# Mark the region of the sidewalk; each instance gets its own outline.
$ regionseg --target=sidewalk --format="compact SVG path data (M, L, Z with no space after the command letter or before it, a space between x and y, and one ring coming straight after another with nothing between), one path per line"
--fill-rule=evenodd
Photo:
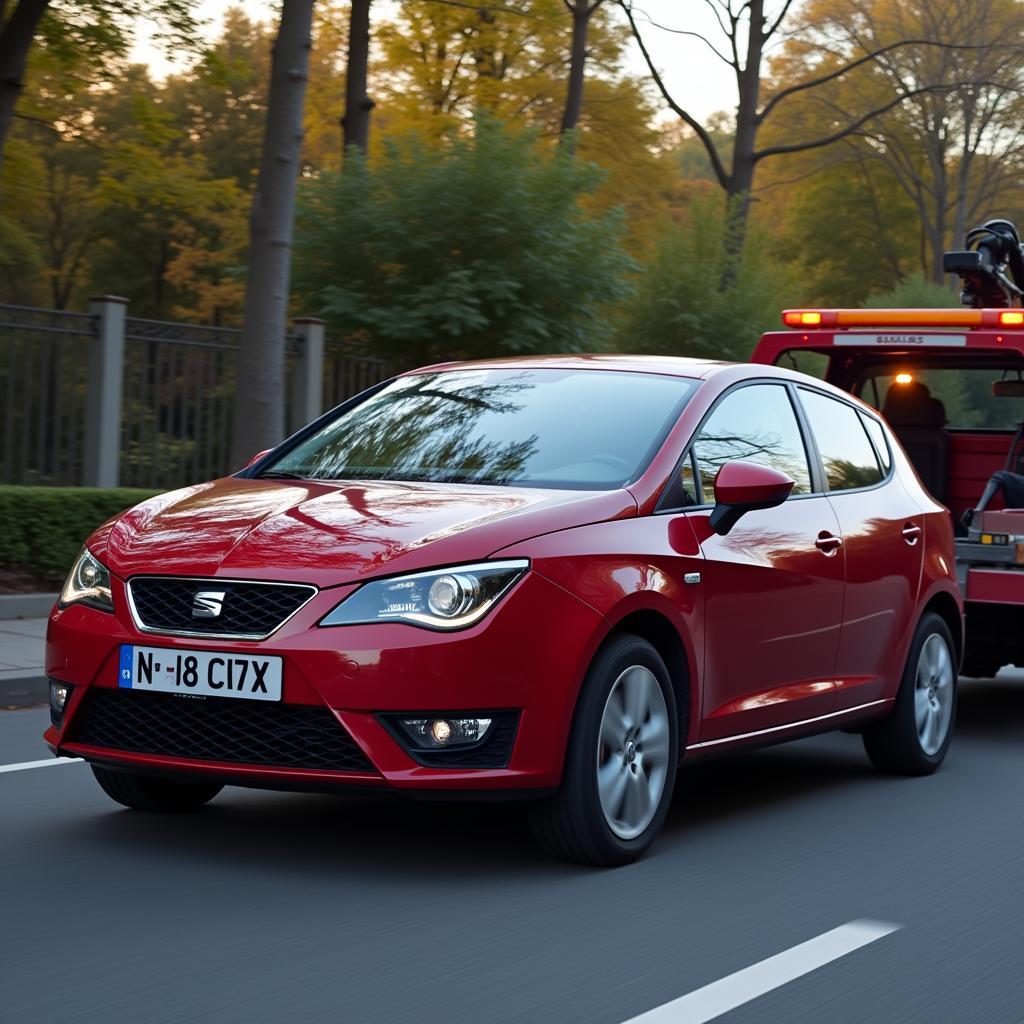
M0 709L44 705L48 700L46 679L43 667L46 618L0 620Z

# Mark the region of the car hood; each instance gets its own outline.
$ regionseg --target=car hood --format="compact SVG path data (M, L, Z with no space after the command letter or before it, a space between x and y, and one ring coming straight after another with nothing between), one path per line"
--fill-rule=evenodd
M317 482L228 478L150 498L99 529L88 545L113 573L122 577L143 573L273 579L308 582L321 587L357 582L371 576L479 560L504 547L546 533L638 514L635 502L628 490L590 492L442 484L378 482Z

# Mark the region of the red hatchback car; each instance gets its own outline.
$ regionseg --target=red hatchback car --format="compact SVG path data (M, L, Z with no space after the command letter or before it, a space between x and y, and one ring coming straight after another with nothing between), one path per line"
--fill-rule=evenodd
M53 723L45 738L56 753L88 759L103 790L123 805L146 810L183 810L205 804L226 784L283 789L382 787L408 794L529 798L536 834L559 856L602 865L631 861L649 846L666 817L679 761L707 752L779 741L837 727L860 730L871 761L887 771L924 775L940 766L950 742L963 631L950 517L924 490L891 433L870 407L829 385L781 368L642 357L590 356L441 365L398 376L327 414L234 476L150 499L100 528L89 539L51 616L46 647Z

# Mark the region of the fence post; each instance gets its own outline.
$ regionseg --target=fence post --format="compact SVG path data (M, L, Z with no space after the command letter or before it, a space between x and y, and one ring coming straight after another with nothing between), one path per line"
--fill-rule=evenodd
M88 362L85 442L83 480L85 486L116 487L119 481L121 434L122 391L127 298L109 295L90 299L89 312L98 318L98 335L91 341Z
M294 320L294 332L300 340L299 351L292 377L290 400L288 405L287 429L290 434L320 415L323 410L323 392L325 321L317 318L306 317Z

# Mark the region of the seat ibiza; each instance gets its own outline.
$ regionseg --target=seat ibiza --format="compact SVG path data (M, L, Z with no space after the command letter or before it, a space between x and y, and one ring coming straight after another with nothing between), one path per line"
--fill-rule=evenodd
M604 865L632 861L649 846L666 818L679 762L692 757L840 728L860 731L870 759L882 770L923 775L939 767L950 743L963 630L949 513L927 494L879 414L846 393L786 369L663 358L592 356L447 364L400 375L327 414L235 475L152 498L100 527L86 542L50 618L47 641L52 723L45 737L55 753L86 758L102 788L119 803L149 812L196 809L228 785L289 789L387 789L410 795L528 798L535 833L548 850L568 859Z

